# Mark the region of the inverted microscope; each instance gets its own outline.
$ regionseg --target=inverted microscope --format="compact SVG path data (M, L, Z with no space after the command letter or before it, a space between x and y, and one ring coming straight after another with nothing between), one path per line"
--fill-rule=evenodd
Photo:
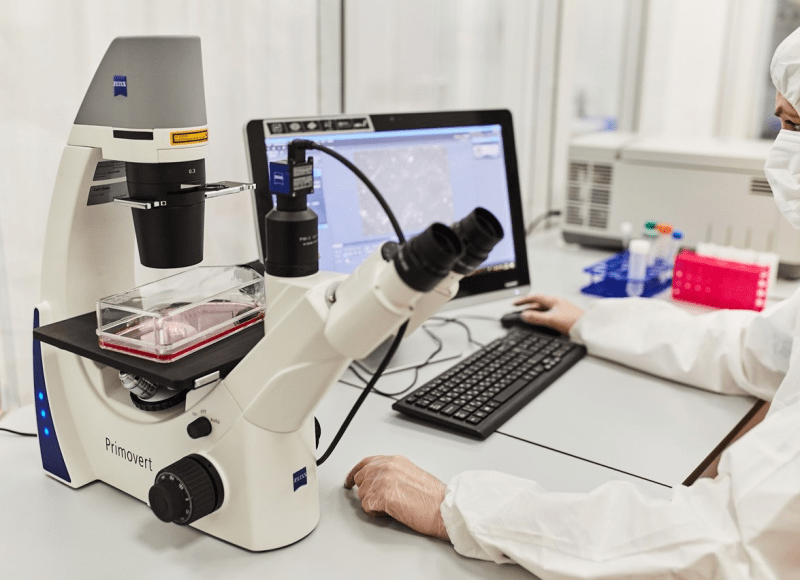
M206 118L200 40L195 37L127 37L114 39L98 68L75 119L58 171L46 229L40 303L34 312L34 386L42 465L48 475L75 489L98 479L148 504L161 520L190 526L254 552L280 548L302 539L315 528L320 515L314 407L350 364L388 340L414 330L457 292L458 280L476 268L503 234L495 216L479 208L452 228L438 223L408 241L387 242L350 275L319 271L315 215L306 207L306 196L314 192L304 151L316 145L308 140L294 145L284 166L275 168L276 205L267 217L267 242L263 276L247 267L209 268L202 267L205 199L251 189L253 185L230 182L206 183L205 165L209 136ZM134 272L137 247L139 261L148 268L184 270L159 282L153 295L136 286ZM203 316L214 332L191 342ZM211 288L196 301L184 298L209 281ZM178 310L185 318L160 326L164 314ZM190 320L192 306L199 306L199 317ZM214 285L221 278L227 285L221 293ZM151 312L156 316L145 324L140 319Z

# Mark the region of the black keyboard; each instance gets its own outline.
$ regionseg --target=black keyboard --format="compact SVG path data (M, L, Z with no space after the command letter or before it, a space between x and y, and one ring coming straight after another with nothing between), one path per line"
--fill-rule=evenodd
M514 327L504 336L492 342L393 404L392 408L410 416L483 439L487 437L564 373L586 354L586 348L571 341L564 335L552 336L538 330Z

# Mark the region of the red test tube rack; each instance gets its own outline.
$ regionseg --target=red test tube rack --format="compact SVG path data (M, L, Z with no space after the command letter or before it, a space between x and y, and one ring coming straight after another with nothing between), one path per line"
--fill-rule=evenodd
M672 298L717 308L734 309L745 309L761 311L765 306L769 276L769 266L763 265L742 263L706 256L701 256L685 249L676 257L672 282Z

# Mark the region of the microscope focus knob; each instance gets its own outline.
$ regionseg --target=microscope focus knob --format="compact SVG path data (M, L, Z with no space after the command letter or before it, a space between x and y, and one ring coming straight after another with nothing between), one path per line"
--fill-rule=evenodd
M152 510L159 519L166 522L172 522L182 525L187 525L211 513L220 507L224 498L222 482L218 472L208 460L200 455L193 454L179 460L158 472L154 484L149 491L149 502Z

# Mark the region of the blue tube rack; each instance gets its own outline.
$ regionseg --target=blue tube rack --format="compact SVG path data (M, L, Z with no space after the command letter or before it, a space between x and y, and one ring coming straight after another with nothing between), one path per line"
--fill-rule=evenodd
M586 267L584 271L591 277L591 283L581 289L581 293L602 297L628 297L626 287L628 279L628 251L627 250ZM647 267L646 277L641 297L651 297L658 294L671 287L672 281L672 266L662 260L658 260L653 264Z

